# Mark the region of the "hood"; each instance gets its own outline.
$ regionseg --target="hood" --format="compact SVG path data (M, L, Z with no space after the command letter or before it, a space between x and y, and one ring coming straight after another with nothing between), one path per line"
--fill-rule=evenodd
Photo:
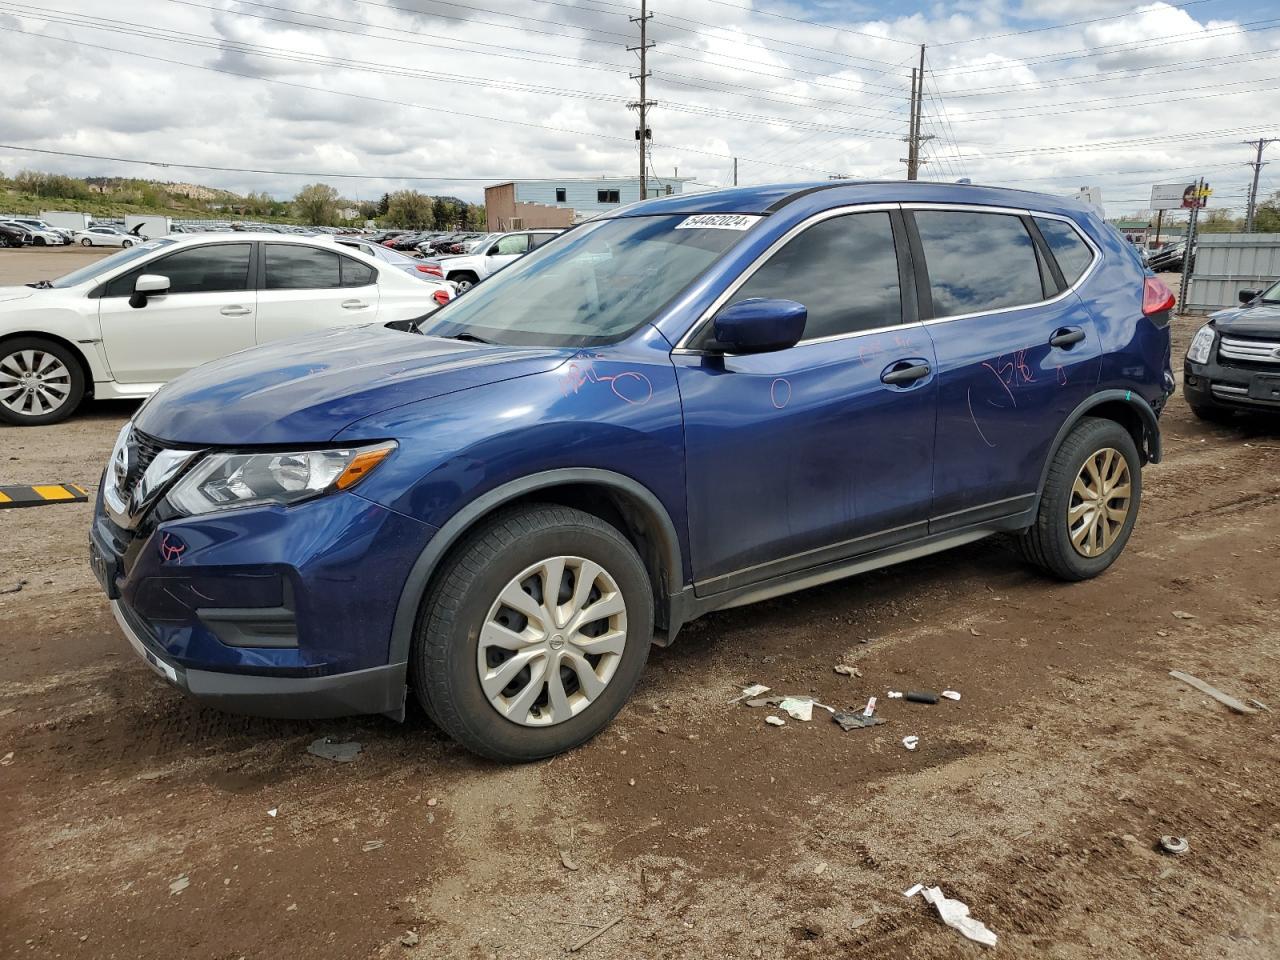
M1280 337L1280 304L1259 304L1252 306L1243 306L1219 311L1209 316L1220 333L1242 336L1265 337Z
M30 297L34 294L34 288L23 286L0 286L0 302L23 300Z
M160 439L182 445L238 445L315 443L328 441L350 423L396 406L552 369L561 363L568 352L540 347L505 347L426 337L370 325L270 343L206 364L171 381L143 406L136 419L138 429Z

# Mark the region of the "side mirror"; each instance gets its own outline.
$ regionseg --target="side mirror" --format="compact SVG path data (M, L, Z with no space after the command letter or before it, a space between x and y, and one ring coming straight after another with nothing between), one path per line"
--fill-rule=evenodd
M726 353L743 354L776 351L794 346L802 338L807 320L807 307L795 301L783 299L752 298L734 303L721 310L714 319L714 337L712 345Z
M166 276L146 274L142 274L135 281L134 292L128 301L133 308L141 308L146 306L149 296L158 296L166 294L170 288L170 279Z
M1248 304L1258 297L1260 291L1254 290L1243 289L1239 291L1238 297L1241 304Z

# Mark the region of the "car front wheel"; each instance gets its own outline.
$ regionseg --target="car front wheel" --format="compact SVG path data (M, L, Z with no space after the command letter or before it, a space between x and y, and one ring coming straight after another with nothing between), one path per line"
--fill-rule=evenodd
M80 403L85 387L84 373L77 359L63 345L42 338L18 337L0 344L0 421L22 426L32 426L56 423L68 417Z
M1141 497L1141 462L1135 441L1126 428L1111 420L1085 417L1077 424L1053 456L1034 525L1022 535L1020 545L1025 556L1036 565L1063 580L1076 581L1092 578L1103 572L1118 558L1129 538L1138 513Z
M632 545L617 529L591 514L556 504L524 506L495 515L452 552L421 610L411 661L413 685L424 710L453 738L476 753L503 762L533 761L576 747L602 730L626 703L646 662L653 631L653 595L646 569Z
M88 238L83 238L80 242L82 246L86 247L90 247L93 245L91 240Z

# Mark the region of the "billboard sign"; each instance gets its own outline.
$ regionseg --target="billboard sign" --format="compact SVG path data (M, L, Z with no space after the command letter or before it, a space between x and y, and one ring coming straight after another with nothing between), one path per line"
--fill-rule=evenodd
M1187 183L1162 184L1153 185L1150 205L1152 210L1164 210L1200 208L1207 206L1207 201L1212 192L1207 185L1199 186L1197 182Z

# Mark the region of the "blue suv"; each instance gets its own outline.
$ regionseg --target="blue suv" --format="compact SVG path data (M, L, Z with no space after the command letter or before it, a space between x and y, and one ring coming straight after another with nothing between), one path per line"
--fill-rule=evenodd
M839 182L744 188L646 201L568 231L406 331L369 325L256 348L193 370L162 388L121 432L104 475L92 532L91 561L129 643L167 681L216 706L272 716L404 715L410 689L433 720L471 750L508 762L544 757L582 743L609 723L635 687L651 643L670 644L691 619L1006 532L1034 564L1067 581L1097 576L1120 555L1140 509L1142 466L1160 459L1159 414L1173 388L1168 325L1174 298L1118 234L1073 200L968 185Z

